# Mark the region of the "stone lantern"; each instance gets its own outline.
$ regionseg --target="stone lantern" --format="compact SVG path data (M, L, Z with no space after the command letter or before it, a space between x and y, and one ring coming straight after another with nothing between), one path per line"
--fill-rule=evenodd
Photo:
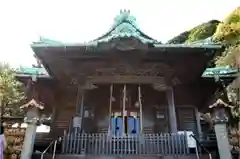
M25 124L26 122L27 124L27 128L25 134L23 148L21 154L21 159L31 159L32 154L35 141L36 131L37 127L40 123L40 111L44 109L44 105L38 102L37 103L35 99L33 99L28 102L20 107L20 108L25 110L26 112Z
M230 105L225 102L221 99L217 99L215 103L209 106L210 110L211 108L212 119L215 124L220 123L227 123L231 117L231 109L234 107Z
M217 101L208 107L211 109L211 114L214 126L214 128L216 135L218 148L220 159L232 159L231 153L230 150L230 146L228 136L228 132L227 127L226 127L230 117L231 117L231 113L230 113L232 106L225 102L220 98L216 100Z

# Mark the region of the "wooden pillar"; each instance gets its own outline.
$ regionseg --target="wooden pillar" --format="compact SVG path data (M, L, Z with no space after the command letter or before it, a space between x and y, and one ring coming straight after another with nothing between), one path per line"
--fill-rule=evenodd
M73 128L78 128L82 130L83 119L84 113L84 89L80 86L78 86L77 94L76 109L76 114L73 118Z
M27 127L25 134L24 142L23 144L23 148L21 154L21 159L31 159L32 157L33 150L35 142L36 132L37 126L39 119L40 115L39 110L40 109L34 106L30 106L27 111L27 117L25 121L28 124Z
M175 108L174 95L173 89L172 87L168 89L167 90L166 92L168 104L169 119L170 125L170 129L172 133L177 133L178 129L177 128L177 123L176 112Z

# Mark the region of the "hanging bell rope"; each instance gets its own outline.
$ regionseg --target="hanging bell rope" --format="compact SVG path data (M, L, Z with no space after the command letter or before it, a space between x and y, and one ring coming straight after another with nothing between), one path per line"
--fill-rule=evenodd
M76 104L76 112L77 114L81 112L79 112L80 110L79 109L80 99L81 95L80 97L80 86L78 86L77 89Z
M122 114L123 119L122 122L123 120L122 125L122 134L125 134L125 112L126 98L126 84L124 84L123 93L123 101Z
M139 109L140 113L140 132L142 135L143 131L143 119L142 108L142 104L141 97L142 99L141 94L141 87L142 86L138 85L138 97L139 107L140 111Z
M110 93L109 106L109 124L108 133L112 132L111 131L111 127L112 127L111 123L112 109L113 95L113 84L111 84L110 87Z

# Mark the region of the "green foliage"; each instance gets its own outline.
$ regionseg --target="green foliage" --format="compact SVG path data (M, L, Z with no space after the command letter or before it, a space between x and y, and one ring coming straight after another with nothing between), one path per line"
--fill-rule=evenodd
M231 13L221 24L219 24L217 29L214 35L213 36L214 40L222 42L226 47L226 49L222 56L222 57L216 59L216 64L222 66L230 65L231 66L237 68L235 67L239 67L240 61L240 16L240 7L239 7Z
M186 31L175 37L166 43L173 44L189 43L194 42L199 40L203 40L207 38L212 36L215 32L217 27L220 22L216 20L212 20L208 22L197 26L192 29L188 31Z
M194 42L199 40L203 40L207 38L212 36L215 32L217 27L220 22L216 20L212 20L206 23L204 23L196 27L191 30L187 40L186 39L185 43L189 43Z
M236 23L240 22L240 7L237 8L230 14L225 18L224 22L225 24Z
M216 66L229 66L233 68L238 68L240 63L240 45L233 45L235 46L231 46L227 48L224 52L222 56L216 58Z
M1 107L2 105L1 110L2 114L6 116L16 116L23 115L23 113L21 109L18 107L20 106L19 104L23 99L24 101L25 97L22 84L15 79L14 73L12 69L6 64L0 64L0 89Z
M213 37L216 41L219 41L228 46L230 45L234 45L238 43L240 39L240 21L236 23L223 23L219 24L219 25Z
M213 36L214 40L221 42L226 48L221 57L216 58L216 65L219 66L230 66L234 68L240 68L240 7L239 7L231 13L221 24L219 24L214 35ZM233 119L231 122L235 124L234 128L239 129L240 127L240 105L239 101L240 95L240 89L238 88L233 88L230 84L227 89L229 99L235 106L232 110ZM240 152L240 146L238 140L234 139L233 135L230 138L230 142L234 148L238 147L237 148ZM233 144L235 142L231 142L231 141L236 141L237 144Z
M190 31L185 31L187 32L184 32L177 36L171 39L166 43L170 44L180 44L185 43L186 39L187 40L190 33Z

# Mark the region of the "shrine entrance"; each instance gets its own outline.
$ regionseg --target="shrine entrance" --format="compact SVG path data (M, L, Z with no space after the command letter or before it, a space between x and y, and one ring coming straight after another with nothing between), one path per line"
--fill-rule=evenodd
M105 84L103 85L96 85L96 89L92 91L86 96L87 100L85 103L93 108L95 116L93 120L98 121L94 123L97 132L103 132L113 136L135 135L139 135L144 133L148 133L159 132L160 130L158 127L165 130L164 127L168 127L168 120L162 122L163 119L156 120L158 111L158 106L160 106L167 110L168 110L167 101L167 95L165 91L160 92L154 89L151 84ZM162 115L167 117L169 112L167 111L160 115ZM166 126L163 126L163 124L156 124L157 121L166 124ZM171 130L167 128L167 132Z
M141 93L141 89L140 85L133 84L129 85L123 84L121 85L111 85L111 90L109 112L109 134L116 136L127 135L134 135L139 134L141 133L142 123L142 110Z
M124 133L125 134L131 135L135 135L140 134L140 117L138 112L129 111L125 111L124 115L123 116L121 112L113 112L111 119L111 131L110 133L115 136L120 136ZM124 117L124 121L123 119ZM124 125L124 129L123 127Z

